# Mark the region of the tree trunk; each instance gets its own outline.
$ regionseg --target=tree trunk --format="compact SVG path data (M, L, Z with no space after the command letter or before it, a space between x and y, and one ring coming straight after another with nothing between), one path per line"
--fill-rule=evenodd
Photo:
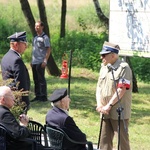
M20 0L21 7L25 17L27 21L33 36L37 35L36 34L35 27L35 21L33 15L31 11L30 6L28 2L28 0ZM45 28L44 32L49 36L50 34L49 35L49 30L47 22L47 18L46 15L45 8L43 0L37 0L38 5L39 9L40 17L41 21L43 21ZM57 66L52 56L52 54L51 54L48 60L47 65L47 69L48 73L54 76L60 76L61 73L59 68Z
M93 0L95 7L96 12L98 17L100 21L104 23L107 27L108 29L109 25L109 19L104 15L102 11L98 0Z
M52 56L52 53L49 57L47 64L47 68L46 68L48 73L51 75L56 76L60 76L61 75L61 71L57 66Z
M47 17L45 9L44 1L42 0L37 0L37 3L39 11L40 19L44 24L44 31L49 37L50 39L49 25L48 27ZM54 60L52 56L52 53L51 53L49 58L47 62L47 70L49 74L56 76L60 76L61 73ZM51 49L52 51L52 46Z
M35 21L33 15L31 11L30 6L28 2L28 0L20 0L21 7L25 17L29 26L32 33L32 35L36 36L34 35L36 35L35 28L34 29L35 25Z
M61 13L61 27L60 34L60 38L65 37L65 29L66 15L66 8L67 8L66 4L66 0L62 0L62 4Z
M44 31L48 36L49 37L50 37L49 26L48 27L47 17L45 9L44 1L42 0L37 0L37 3L39 11L40 19L44 24Z
M128 57L126 57L126 61L129 65L132 71L133 81L133 87L132 92L134 93L138 93L138 90L137 81L134 73L133 70L130 60L130 58Z

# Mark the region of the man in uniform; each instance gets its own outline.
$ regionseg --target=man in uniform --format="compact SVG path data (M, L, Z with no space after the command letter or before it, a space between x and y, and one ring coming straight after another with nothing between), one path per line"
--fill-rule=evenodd
M114 133L118 133L118 117L117 108L122 108L120 124L120 140L120 146L120 150L130 150L129 140L129 136L124 127L125 125L128 129L130 114L131 116L131 108L132 80L132 73L130 68L128 64L125 62L119 59L119 55L118 54L120 49L118 45L109 42L105 42L103 45L102 51L100 52L101 56L102 62L101 68L96 90L96 94L97 106L96 110L101 113L103 114L102 132L100 142L100 149L103 150L112 150L113 148L113 141Z
M46 124L53 127L58 127L64 130L70 138L76 141L81 142L86 142L86 136L78 127L74 121L72 117L69 116L68 112L70 101L70 99L68 95L67 94L67 90L66 88L62 88L54 91L52 95L50 96L50 100L53 104L53 108L47 112L46 119ZM68 150L86 150L85 144L78 144L67 142L64 145L65 149Z
M23 90L21 91L29 92L30 88L30 80L28 71L21 57L22 53L23 54L27 47L26 32L24 31L22 32L17 32L7 38L10 39L10 48L8 52L4 55L1 62L2 76L4 80L12 79L12 82L8 85L12 88L11 89ZM29 99L29 95L27 94L22 96L22 102L23 100L26 104L25 110L26 112L29 108L30 103Z

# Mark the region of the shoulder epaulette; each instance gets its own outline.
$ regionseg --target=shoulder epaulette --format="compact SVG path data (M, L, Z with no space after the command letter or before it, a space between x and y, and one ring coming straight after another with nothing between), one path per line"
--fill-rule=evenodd
M128 64L125 62L123 62L119 65L123 68L125 68Z

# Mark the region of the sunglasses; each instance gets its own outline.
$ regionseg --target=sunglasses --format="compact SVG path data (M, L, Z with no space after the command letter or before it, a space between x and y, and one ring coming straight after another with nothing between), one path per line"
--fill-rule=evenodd
M104 58L109 54L111 53L106 53L108 54L102 54L101 56Z

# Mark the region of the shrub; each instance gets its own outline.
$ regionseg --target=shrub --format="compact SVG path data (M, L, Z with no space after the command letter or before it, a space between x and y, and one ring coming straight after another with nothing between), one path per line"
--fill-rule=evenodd
M15 104L14 105L11 109L11 111L16 118L17 120L19 118L20 114L25 113L26 113L24 110L25 106L26 106L25 102L23 102L21 98L24 93L25 92L19 91L13 91L13 93L15 97Z
M136 57L132 57L131 59L132 67L133 65L133 70L135 74L139 81L143 81L148 83L149 81L150 83L150 75L149 77L150 73L150 63L149 58Z
M92 33L86 33L82 32L72 31L73 32L68 32L65 38L61 38L61 40L57 34L52 40L53 54L53 55L56 61L60 63L61 63L63 54L66 53L69 57L69 53L71 49L73 52L72 62L72 66L84 67L90 69L95 70L99 70L100 58L99 52L101 51L102 45L105 40L108 40L108 36L106 32L103 32L98 36Z

